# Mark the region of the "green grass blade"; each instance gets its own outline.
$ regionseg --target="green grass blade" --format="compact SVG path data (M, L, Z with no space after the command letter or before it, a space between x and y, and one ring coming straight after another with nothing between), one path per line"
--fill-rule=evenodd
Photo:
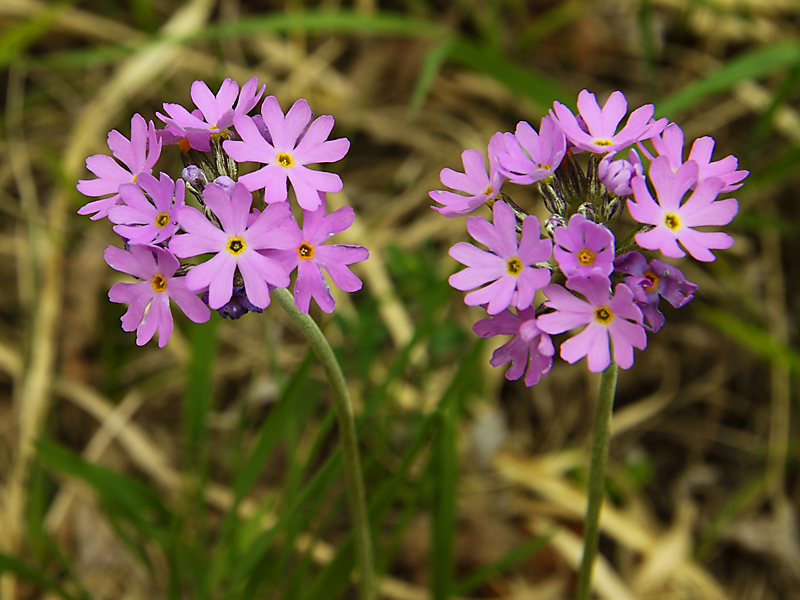
M45 588L53 592L65 600L78 600L77 598L66 591L59 583L33 568L13 557L0 552L0 573L8 572L13 574L18 578L40 587Z
M682 111L706 98L729 90L738 83L750 79L760 79L778 70L800 64L800 42L791 41L758 48L742 55L724 64L717 70L696 82L688 85L656 106L656 116L668 116L673 118Z

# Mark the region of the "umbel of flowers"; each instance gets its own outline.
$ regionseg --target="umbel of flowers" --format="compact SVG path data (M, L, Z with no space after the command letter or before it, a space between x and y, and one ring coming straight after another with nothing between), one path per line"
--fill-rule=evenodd
M542 118L538 133L527 121L518 123L515 133L495 133L488 144L488 172L481 152L470 148L462 153L463 173L446 168L441 171L441 183L454 191L430 191L436 210L447 218L465 215L485 204L491 208L492 221L476 216L467 217L467 231L484 249L463 241L451 247L450 256L467 267L449 277L452 287L466 292L465 303L483 306L490 315L474 324L474 332L481 337L508 335L513 337L493 353L492 366L512 363L505 376L513 381L522 377L530 387L551 369L556 348L550 336L584 328L560 345L560 357L572 364L586 356L590 371L601 372L613 361L622 368L632 367L635 349L645 349L648 333L659 330L666 319L658 307L661 297L678 309L690 301L697 287L676 267L658 258L647 259L642 251L656 251L673 260L687 254L699 261L715 261L713 250L728 249L734 241L727 233L707 230L707 226L728 225L739 209L735 198L719 199L720 194L738 189L749 171L737 170L738 162L732 155L712 162L713 138L696 139L684 161L684 134L677 124L654 118L653 104L635 109L620 129L628 104L622 92L613 92L601 109L594 94L584 89L578 96L578 115L559 102ZM505 183L536 186L550 215L544 224L545 238L539 220L516 205L502 189ZM619 241L610 227L626 209L637 226ZM535 307L534 298L539 289L547 300Z
M328 139L335 121L328 114L315 119L305 99L297 100L285 115L274 95L264 98L258 113L251 115L265 92L254 77L242 86L226 78L215 95L202 80L193 82L190 95L197 108L191 111L177 104L165 103L158 117L166 125L160 129L137 113L132 117L130 139L113 130L107 137L112 156L102 154L88 157L85 165L97 178L78 181L77 190L93 199L77 211L94 219L109 218L125 247L110 246L104 253L108 265L139 280L134 283L116 283L109 292L110 301L130 304L121 320L124 331L137 331L137 344L144 345L158 330L160 348L168 342L173 328L171 300L194 322L207 322L212 308L225 317L238 318L250 311L261 312L270 304L270 289L290 287L293 273L295 306L308 314L312 297L326 313L336 306L323 269L340 289L351 292L361 289L361 281L347 266L368 259L368 250L362 246L326 244L329 238L353 224L354 211L346 206L327 214L326 194L343 189L339 175L309 168L316 163L332 163L344 157L350 147L348 139ZM164 146L178 145L185 168L176 180L162 172L157 178L153 170ZM289 183L294 190L302 225L296 220L290 204ZM239 163L257 162L256 170L239 177ZM197 207L187 204L187 189Z

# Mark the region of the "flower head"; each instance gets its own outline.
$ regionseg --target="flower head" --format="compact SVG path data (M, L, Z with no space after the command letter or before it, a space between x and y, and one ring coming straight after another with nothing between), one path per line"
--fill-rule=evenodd
M141 115L135 114L131 120L131 136L129 140L114 129L108 135L107 143L114 157L100 154L86 158L86 168L98 177L90 180L80 180L77 185L78 191L89 197L112 196L87 203L78 210L79 215L93 215L90 219L96 220L107 216L109 209L120 202L119 187L127 183L137 183L138 177L143 173L149 174L160 156L161 142L157 137L155 127L152 121L147 124ZM123 164L126 168L120 165L114 158Z
M210 316L209 308L191 291L187 288L185 279L174 275L180 263L171 252L159 247L142 245L132 245L129 252L110 245L104 252L105 261L114 269L132 275L142 281L135 283L115 283L109 291L109 300L118 303L129 303L128 309L121 319L122 327L125 331L137 330L137 345L145 345L158 330L159 336L158 346L163 348L167 344L173 329L173 321L170 306L170 299L174 300L189 319L197 323L206 322Z
M455 217L465 215L473 211L488 201L499 197L501 188L506 178L500 171L498 157L505 147L503 134L499 132L491 137L487 150L490 168L487 174L483 155L480 151L473 149L464 150L461 155L464 173L445 168L440 171L440 180L442 184L461 193L438 190L429 192L430 198L444 206L432 208L446 217Z
M614 236L608 228L588 220L583 215L576 213L571 217L567 226L556 228L553 234L555 243L554 250L554 256L564 274L568 277L577 275L586 277L593 273L598 273L609 276L613 270L615 243Z
M693 161L687 161L674 173L666 156L659 156L652 162L649 173L657 194L657 200L653 199L643 177L633 177L632 184L635 200L628 199L628 207L632 217L640 223L654 225L654 229L636 234L635 241L643 248L660 251L666 256L676 258L684 256L684 252L678 247L678 242L697 260L708 262L716 259L710 249L727 249L733 244L733 238L723 232L697 231L695 227L729 224L739 209L736 199L715 200L725 183L721 179L713 178L701 181L688 199L683 202L683 197L696 183L698 176L698 165Z
M551 114L570 142L577 148L600 154L620 150L638 141L648 139L662 131L667 126L667 119L653 120L654 106L650 104L638 108L632 112L625 126L617 133L617 128L627 111L627 101L621 91L614 91L601 109L594 94L585 89L579 93L577 104L579 111L580 123L569 108L559 102L555 102Z
M512 335L511 339L493 352L490 364L495 367L512 362L505 375L508 380L517 380L525 373L525 385L530 387L538 383L542 375L546 374L551 370L555 350L549 335L538 327L534 307L528 307L515 314L507 309L498 314L478 321L473 327L474 333L481 337L492 337L498 335Z
M708 136L704 136L694 141L687 160L697 162L698 170L698 179L693 188L706 179L714 177L721 179L724 184L720 192L726 192L735 190L744 185L740 182L749 175L749 171L743 170L737 170L738 160L735 156L730 155L718 161L711 162L711 158L715 143L714 139ZM677 124L671 123L660 136L655 136L650 140L659 156L666 156L673 171L677 171L683 164L684 133Z
M286 202L288 196L287 181L291 182L296 194L298 202L303 209L314 210L320 205L320 192L336 192L342 190L342 181L337 174L309 169L306 164L335 162L343 158L349 148L349 141L345 138L326 140L334 125L333 116L323 115L311 122L313 116L305 99L297 100L284 117L278 100L272 95L263 101L261 114L272 141L265 138L252 118L242 115L234 117L234 125L242 140L227 140L223 142L223 149L237 162L254 161L266 165L255 171L244 175L238 179L251 191L264 189L266 203Z
M616 153L612 152L608 153L598 164L598 177L608 191L617 196L627 196L632 194L632 189L630 183L633 176L644 176L644 170L642 162L637 152L632 148L629 153L629 160L623 159L613 160Z
M176 140L186 138L193 149L209 152L211 135L222 133L233 125L233 118L238 115L245 115L255 106L265 90L265 85L259 91L257 78L253 77L243 85L240 93L238 83L226 77L215 96L205 82L199 80L192 83L191 96L197 108L191 112L179 104L164 103L163 107L168 116L156 113L159 118L167 124L167 130ZM232 106L236 100L236 107Z
M680 308L691 301L698 286L686 280L682 272L674 266L657 259L653 259L648 263L644 256L637 252L629 252L616 258L614 264L615 270L628 275L623 282L632 290L635 300L641 309L651 331L657 331L663 326L665 319L664 315L658 309L659 297L664 297L674 308Z
M347 292L353 292L362 288L362 282L350 269L347 265L366 260L369 256L368 249L359 245L326 245L325 242L332 236L350 227L355 217L353 209L347 205L331 213L326 215L326 202L323 197L320 206L314 211L304 210L302 230L293 219L284 224L289 229L297 232L301 239L295 249L284 251L266 253L280 259L290 272L297 268L297 277L294 289L295 305L307 314L313 297L324 312L331 313L335 306L335 301L322 271L324 269L339 288Z
M554 284L548 286L543 290L548 299L544 304L556 312L544 314L538 318L538 325L541 330L551 334L563 333L580 326L586 326L582 331L562 344L560 354L563 359L572 364L587 356L589 371L601 372L610 365L612 347L615 362L623 369L631 368L634 358L633 348L644 349L646 345L646 334L644 329L642 312L634 301L633 292L625 284L618 284L612 298L610 280L604 275L594 274L589 277L574 277L567 280L566 287ZM568 289L583 295L585 301L570 293Z
M550 280L550 269L535 267L536 263L548 260L552 251L552 242L548 239L541 239L538 219L534 216L527 216L522 225L521 240L517 240L515 214L505 202L496 201L493 208L493 224L481 217L468 217L467 229L475 240L487 246L490 251L481 250L470 243L457 243L450 250L450 256L467 266L467 268L451 276L448 281L455 288L463 291L476 288L490 282L487 286L466 295L465 302L469 305L488 304L487 311L492 315L499 313L511 305L523 310L531 305L536 290L544 287Z
M535 131L531 125L524 121L519 122L516 128L515 134L508 133L504 134L505 146L505 151L500 153L498 157L501 172L514 183L527 185L544 179L552 175L561 163L566 153L567 146L564 134L550 116L546 116L541 119L539 134Z
M159 180L147 173L142 173L136 184L123 184L120 188L120 196L125 204L113 206L109 211L108 217L111 222L116 224L113 230L133 244L159 244L167 240L177 231L178 227L175 217L175 212L184 205L185 187L183 180L178 180L177 186L165 173L161 173ZM152 203L144 194L149 194Z
M188 288L199 292L207 288L209 293L209 307L219 309L229 301L233 294L235 270L241 274L249 301L263 310L270 302L268 286L285 287L289 285L289 273L281 263L258 252L267 249L285 250L297 246L300 241L297 233L280 225L292 215L288 204L269 205L252 224L247 225L252 203L252 194L241 184L236 184L230 197L222 186L213 183L206 185L203 194L205 204L219 220L221 229L212 224L200 211L186 205L177 212L178 221L187 233L174 236L170 242L170 250L182 258L215 252L214 257L192 268L186 276Z

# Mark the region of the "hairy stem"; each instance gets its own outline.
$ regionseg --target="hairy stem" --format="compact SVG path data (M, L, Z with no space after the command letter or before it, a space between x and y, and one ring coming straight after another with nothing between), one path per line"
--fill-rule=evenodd
M298 309L295 304L291 293L287 289L278 288L271 291L272 296L302 332L325 369L328 380L333 392L334 404L338 421L347 491L354 532L356 563L359 575L360 600L375 600L377 589L371 539L362 474L358 450L355 424L352 407L344 376L332 349L324 335L312 318Z

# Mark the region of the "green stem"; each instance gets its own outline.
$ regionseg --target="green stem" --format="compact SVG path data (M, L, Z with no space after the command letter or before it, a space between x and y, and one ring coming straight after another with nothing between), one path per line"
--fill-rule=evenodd
M272 296L302 332L325 369L327 377L333 391L334 403L339 426L348 499L353 523L356 559L359 576L360 600L376 600L377 588L373 557L372 546L363 481L357 445L356 429L352 407L344 376L332 349L324 335L312 318L298 309L290 292L282 288L277 288L271 291Z
M588 488L588 501L585 525L583 557L579 573L577 600L589 600L591 595L591 580L595 559L598 551L600 515L604 497L605 467L609 450L610 428L617 381L618 365L613 362L602 372L596 407Z

